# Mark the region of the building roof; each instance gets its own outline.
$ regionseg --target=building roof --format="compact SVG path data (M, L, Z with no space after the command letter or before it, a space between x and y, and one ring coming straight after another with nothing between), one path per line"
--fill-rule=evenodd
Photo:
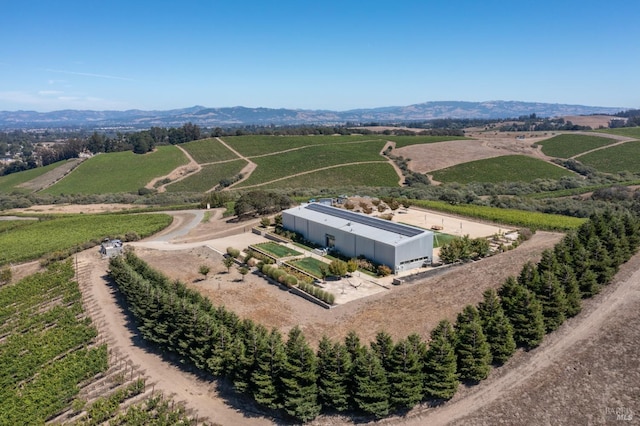
M315 203L311 203L292 208L285 211L286 213L309 220L309 221L324 224L331 227L347 231L368 238L382 242L387 244L396 246L413 238L420 236L434 234L430 231L377 218L322 204Z

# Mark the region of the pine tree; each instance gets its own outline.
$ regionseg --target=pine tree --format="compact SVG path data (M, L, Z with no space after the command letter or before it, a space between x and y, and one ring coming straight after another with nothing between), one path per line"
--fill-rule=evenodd
M525 287L517 282L513 277L509 277L500 288L498 294L500 295L502 307L514 330L514 339L517 345L530 349L539 345L544 337L545 331L544 318L542 314L542 307L540 303L533 294Z
M536 267L533 263L529 261L523 267L518 277L517 282L525 287L529 289L536 288L539 284L539 276L538 271Z
M340 412L347 410L349 407L349 386L351 367L352 364L350 355L345 345L338 343L333 344L325 335L320 342L317 356L318 362L318 389L319 399L323 407L332 408Z
M376 338L370 345L372 349L380 359L382 365L386 372L390 371L390 360L392 352L394 348L394 344L392 338L388 333L382 331L377 333Z
M345 338L345 346L350 355L352 360L355 360L358 354L363 348L360 342L359 337L356 332L352 330L347 335Z
M490 370L491 356L490 348L483 331L478 312L475 307L468 304L458 316L455 326L455 348L457 363L457 371L460 379L475 382L485 379L488 375Z
M448 320L442 320L438 325L431 333L431 339L424 360L424 393L426 398L449 399L456 393L459 383L456 371L457 367L455 351L454 350L454 330Z
M481 323L491 351L493 363L500 365L506 362L516 350L516 344L513 335L513 327L504 313L499 297L494 289L488 289L483 293L484 300L478 304L478 310Z
M558 278L560 284L564 289L566 297L566 317L572 317L578 314L581 310L581 293L573 268L568 264L562 264L559 269Z
M280 333L274 329L270 333L264 344L259 347L256 356L255 367L251 375L251 392L256 402L268 408L277 409L282 407L282 402L281 376L286 357L284 345Z
M394 347L389 361L390 369L388 376L391 397L390 400L392 406L396 409L408 409L413 407L422 399L423 389L423 361L420 357L413 343L407 339L398 342Z
M357 408L367 414L380 418L388 415L390 407L389 400L389 388L386 373L377 355L371 350L365 347L358 354L354 362L353 370L355 386L354 398Z
M579 288L583 298L588 298L594 296L600 292L600 285L598 284L597 277L596 273L590 269L587 269L582 275L579 281Z
M536 296L541 303L546 331L550 332L556 329L563 323L566 318L566 295L563 287L559 282L555 274L550 270L543 272L540 276L540 284L536 291Z
M234 354L236 367L231 378L236 390L243 393L249 391L251 382L251 375L255 366L260 349L267 345L268 335L269 333L265 327L255 323L250 320L244 320L239 333L241 336L242 345L238 344L234 350Z
M609 284L616 271L613 265L613 261L607 252L606 248L598 238L593 238L587 245L587 249L591 254L591 259L592 261L590 269L595 273L598 284L605 285Z
M315 354L306 341L304 336L299 327L295 326L289 333L285 351L286 355L284 366L281 375L283 394L283 406L287 414L300 421L305 422L312 420L320 413L321 406L318 400L317 373L317 362Z

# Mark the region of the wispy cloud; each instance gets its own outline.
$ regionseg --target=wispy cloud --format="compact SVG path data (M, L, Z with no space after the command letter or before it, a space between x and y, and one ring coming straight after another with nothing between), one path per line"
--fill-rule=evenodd
M134 79L125 77L115 76L103 74L99 74L79 72L64 70L49 69L45 69L46 71L70 75L74 75L106 79L119 80L130 81L134 81Z
M61 95L65 92L54 90L42 90L38 92L38 95L43 96L52 96Z

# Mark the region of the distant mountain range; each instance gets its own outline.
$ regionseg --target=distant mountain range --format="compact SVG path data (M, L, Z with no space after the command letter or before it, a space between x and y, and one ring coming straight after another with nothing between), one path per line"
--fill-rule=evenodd
M330 125L343 124L347 122L361 123L368 122L378 122L382 123L450 118L473 118L496 119L517 117L534 113L541 117L557 117L571 115L614 114L626 108L508 101L466 102L458 101L439 101L403 106L394 106L343 111L259 108L240 107L210 108L201 106L161 111L127 110L123 111L64 110L49 112L21 111L0 111L0 128L68 127L75 126L96 128L101 127L124 127L147 128L152 126L167 127L177 127L189 122L205 127L248 125L294 125L307 124Z

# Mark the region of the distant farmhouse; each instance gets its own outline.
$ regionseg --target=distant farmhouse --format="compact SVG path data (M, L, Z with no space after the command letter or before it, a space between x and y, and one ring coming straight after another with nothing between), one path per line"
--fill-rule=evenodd
M282 211L282 223L284 228L298 233L311 242L336 250L348 257L363 256L375 262L388 266L396 273L431 264L433 257L433 232L426 230L381 219L318 203L310 203Z

